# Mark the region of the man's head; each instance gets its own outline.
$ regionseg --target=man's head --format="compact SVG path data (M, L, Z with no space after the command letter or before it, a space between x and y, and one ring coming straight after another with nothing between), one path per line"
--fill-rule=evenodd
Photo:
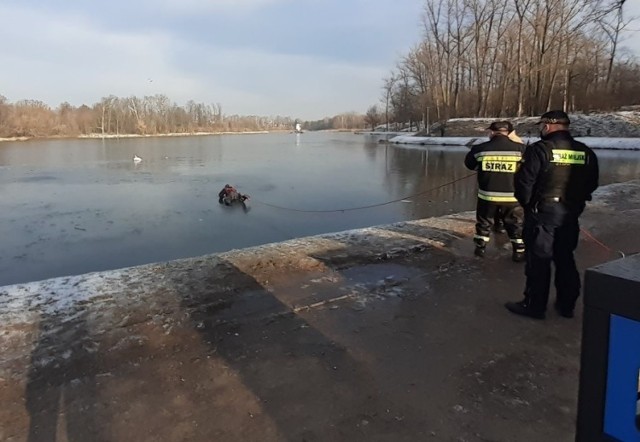
M544 113L540 118L540 119L537 123L540 127L540 131L541 137L557 131L565 131L569 130L570 120L567 114L563 111L558 110L554 110Z
M497 135L502 135L506 136L514 130L513 125L508 121L495 121L486 129L490 131L490 137L493 137Z

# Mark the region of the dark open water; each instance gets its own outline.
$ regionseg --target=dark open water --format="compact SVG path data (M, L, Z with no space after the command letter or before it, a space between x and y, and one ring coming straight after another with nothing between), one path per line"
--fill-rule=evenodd
M55 140L0 143L0 286L4 285L206 254L310 235L472 210L475 205L475 180L468 178L416 197L412 196L471 174L462 164L467 147L407 147L374 143L361 135L342 133L306 133L301 135L289 134L242 135L106 140ZM596 151L601 159L602 184L633 179L640 175L640 153ZM218 205L217 192L228 182L251 196L248 211ZM331 210L376 204L410 196L410 200L367 209L342 212L308 213L272 208L267 203L302 210ZM135 153L144 159L136 165L131 159Z

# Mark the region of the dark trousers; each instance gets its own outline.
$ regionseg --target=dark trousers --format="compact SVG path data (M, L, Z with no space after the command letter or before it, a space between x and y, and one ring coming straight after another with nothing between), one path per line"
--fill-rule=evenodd
M523 212L521 206L516 203L494 203L478 198L476 212L476 233L474 240L479 246L489 241L493 225L496 218L501 220L508 235L514 244L519 243L522 237L522 225Z
M556 303L561 310L573 310L580 293L580 276L576 267L574 252L578 244L579 232L578 213L569 213L558 206L558 210L552 209L544 213L525 212L524 235L526 263L525 267L526 283L524 295L526 303L531 310L538 313L546 310L549 296L551 276L551 263L555 264Z

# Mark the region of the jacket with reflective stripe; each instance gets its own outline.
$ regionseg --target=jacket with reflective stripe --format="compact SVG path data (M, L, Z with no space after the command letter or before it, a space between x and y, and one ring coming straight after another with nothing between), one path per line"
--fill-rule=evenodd
M519 202L525 207L538 202L543 199L557 199L571 205L579 206L591 198L591 194L598 186L598 162L595 153L587 146L573 139L568 131L558 131L545 136L543 140L535 143L528 148L523 158L524 162L515 177L516 195Z
M525 148L523 144L513 142L505 135L496 135L489 141L473 147L465 158L465 166L471 170L478 170L478 198L497 203L515 203L513 180L514 174L518 168Z

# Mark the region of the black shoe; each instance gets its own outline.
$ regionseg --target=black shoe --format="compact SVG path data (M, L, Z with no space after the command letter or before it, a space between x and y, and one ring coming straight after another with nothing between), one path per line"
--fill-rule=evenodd
M513 250L512 255L512 260L515 262L524 262L525 260L525 255L524 250Z
M475 256L482 257L486 256L485 255L485 247L479 247L477 245L474 252Z
M545 319L545 312L536 312L527 307L524 301L518 302L509 302L505 303L505 307L511 312L518 315L525 316L535 319Z
M573 309L565 308L561 307L558 303L555 303L554 306L557 313L561 316L565 318L573 318L574 316L574 311Z

